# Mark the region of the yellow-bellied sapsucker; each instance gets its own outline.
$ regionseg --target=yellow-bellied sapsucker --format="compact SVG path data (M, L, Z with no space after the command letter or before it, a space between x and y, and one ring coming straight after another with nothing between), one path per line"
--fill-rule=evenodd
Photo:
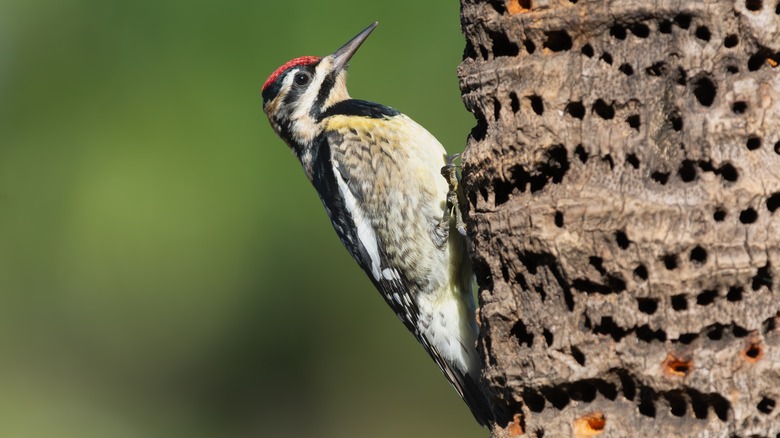
M467 404L480 424L487 425L491 417L489 405L479 383L480 362L475 347L477 328L472 290L472 270L460 224L456 173L442 145L425 129L408 117L387 106L350 98L346 85L346 64L378 23L373 23L333 54L322 58L311 56L295 58L280 67L268 77L262 88L263 108L274 130L289 146L301 162L304 172L316 189L340 239L395 313L429 353Z

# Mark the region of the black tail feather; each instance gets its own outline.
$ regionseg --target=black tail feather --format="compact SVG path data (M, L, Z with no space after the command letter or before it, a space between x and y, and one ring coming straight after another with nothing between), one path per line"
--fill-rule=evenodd
M462 377L461 382L462 398L468 406L476 420L482 427L486 426L492 428L492 424L495 420L490 404L479 383L474 381L471 375L467 374Z

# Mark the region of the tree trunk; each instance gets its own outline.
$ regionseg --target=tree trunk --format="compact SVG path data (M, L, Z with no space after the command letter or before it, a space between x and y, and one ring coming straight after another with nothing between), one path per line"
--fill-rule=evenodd
M637 0L462 0L462 26L468 42L459 73L464 102L478 119L463 157L463 182L469 206L468 226L480 288L481 350L486 361L484 379L501 419L493 436L689 436L780 436L780 156L780 0L641 1Z

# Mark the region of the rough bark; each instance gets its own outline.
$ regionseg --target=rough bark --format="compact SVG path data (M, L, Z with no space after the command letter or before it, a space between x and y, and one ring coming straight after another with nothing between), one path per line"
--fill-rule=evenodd
M780 3L776 0L641 1L637 0L462 0L462 27L468 42L459 74L464 103L478 120L463 157L464 183L470 209L468 224L480 289L481 348L486 360L484 378L496 410L504 415L493 436L704 436L780 436L780 138Z

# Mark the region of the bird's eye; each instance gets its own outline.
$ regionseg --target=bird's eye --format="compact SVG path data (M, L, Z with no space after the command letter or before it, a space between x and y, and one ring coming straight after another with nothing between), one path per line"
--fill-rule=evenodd
M302 86L308 84L311 78L311 75L307 73L303 72L300 72L295 75L294 80L295 84L299 86Z

